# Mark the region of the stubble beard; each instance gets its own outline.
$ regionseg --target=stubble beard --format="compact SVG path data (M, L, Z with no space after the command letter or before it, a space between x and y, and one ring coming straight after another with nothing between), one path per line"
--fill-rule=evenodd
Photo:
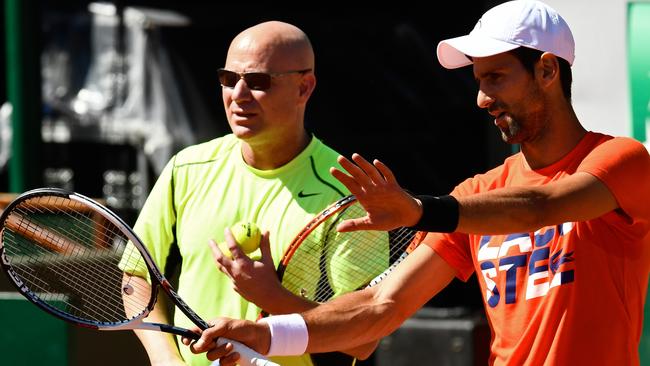
M508 116L508 122L506 128L500 128L501 137L504 142L508 144L516 144L520 143L521 138L520 133L522 129L518 119L513 118L512 116Z
M534 105L527 113L514 115L508 113L506 117L507 126L504 128L500 128L501 137L504 142L510 144L520 144L534 140L544 127L544 114L543 112L546 108L544 97L540 91L536 87L525 100L536 100L539 104Z

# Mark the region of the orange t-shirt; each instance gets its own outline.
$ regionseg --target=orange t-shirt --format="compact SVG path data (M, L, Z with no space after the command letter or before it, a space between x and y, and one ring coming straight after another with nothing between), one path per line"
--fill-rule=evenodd
M520 153L508 158L502 165L484 174L468 179L455 188L451 194L458 197L510 186L536 186L559 180L576 172L588 172L604 182L616 199L620 208L595 219L584 222L567 222L530 232L501 235L479 235L430 233L424 241L458 271L458 277L465 281L476 271L492 333L490 365L639 365L638 347L643 325L643 313L650 266L650 156L641 143L629 138L618 138L589 132L573 150L558 162L539 170L531 170Z

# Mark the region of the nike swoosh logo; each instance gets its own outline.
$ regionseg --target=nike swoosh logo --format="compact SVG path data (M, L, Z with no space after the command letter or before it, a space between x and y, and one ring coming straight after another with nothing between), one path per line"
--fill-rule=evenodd
M298 194L299 199L300 198L304 198L321 194L320 192L314 193L305 193L301 190Z

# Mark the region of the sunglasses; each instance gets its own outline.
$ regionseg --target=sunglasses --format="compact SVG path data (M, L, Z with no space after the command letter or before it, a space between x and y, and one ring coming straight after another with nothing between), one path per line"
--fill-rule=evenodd
M269 89L271 85L271 81L273 77L297 73L300 74L304 74L313 70L311 69L296 70L274 73L256 72L240 73L220 68L218 71L218 76L220 84L224 87L233 88L241 78L242 78L250 89L263 91Z

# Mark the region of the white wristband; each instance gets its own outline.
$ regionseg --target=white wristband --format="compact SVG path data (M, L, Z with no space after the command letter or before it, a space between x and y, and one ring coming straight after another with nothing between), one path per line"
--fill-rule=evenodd
M271 334L271 344L267 356L284 356L301 355L305 353L308 343L309 337L306 323L300 314L287 314L285 315L278 315L260 319L259 321L268 324Z

